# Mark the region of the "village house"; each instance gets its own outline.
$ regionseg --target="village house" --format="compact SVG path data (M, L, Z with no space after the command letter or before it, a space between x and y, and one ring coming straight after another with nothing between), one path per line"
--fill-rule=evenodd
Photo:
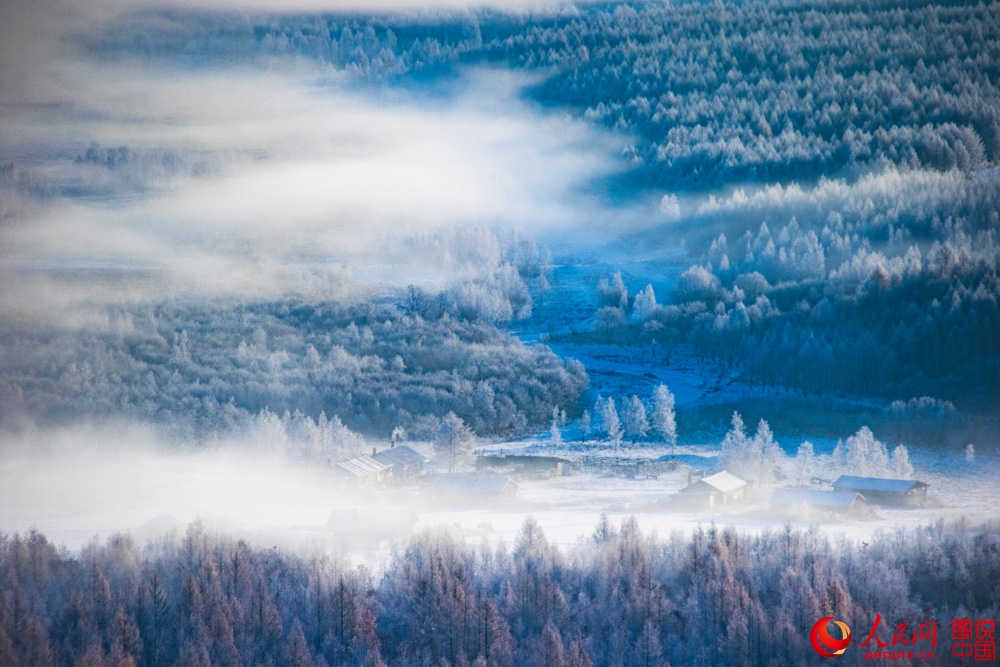
M332 469L337 476L358 482L371 483L381 483L389 477L391 467L376 460L371 455L361 455L337 462Z
M802 509L815 510L847 515L863 515L868 507L865 499L860 493L845 491L832 491L803 488L794 488L787 487L774 489L770 503L776 508L798 510Z
M876 504L892 506L915 506L924 504L926 500L928 484L914 480L910 480L842 475L833 484L834 491L839 491L859 493L863 495L866 501Z
M402 481L411 480L421 476L424 472L426 462L426 458L414 449L405 445L395 445L372 455L373 460L389 467L389 474L393 481Z
M697 479L679 492L682 501L695 503L710 508L734 503L744 498L748 485L746 481L724 470L715 474Z

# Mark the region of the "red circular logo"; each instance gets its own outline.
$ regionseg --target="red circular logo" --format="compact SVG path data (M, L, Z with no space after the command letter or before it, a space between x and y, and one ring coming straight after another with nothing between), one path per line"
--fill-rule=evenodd
M830 658L842 655L850 643L851 633L849 626L845 623L830 616L819 619L813 626L810 633L810 641L815 651L822 656ZM837 639L832 636L829 629L831 621L839 630L841 638Z

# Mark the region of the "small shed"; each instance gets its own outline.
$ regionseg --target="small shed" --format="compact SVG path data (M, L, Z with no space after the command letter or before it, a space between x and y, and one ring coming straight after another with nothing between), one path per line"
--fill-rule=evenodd
M426 461L425 457L414 449L404 445L397 445L373 454L372 458L376 461L389 467L391 477L397 481L412 479L418 477L423 474Z
M805 508L843 514L862 514L867 505L864 498L860 493L845 491L831 491L803 488L795 488L785 487L775 489L772 495L771 504L776 507L785 508Z
M746 481L725 470L696 480L680 491L683 497L687 499L696 499L703 502L710 508L720 504L724 505L736 502L742 499L745 495L748 485Z
M518 490L518 485L506 476L492 473L470 473L462 472L433 475L428 478L428 484L431 492L443 497L469 499L490 500L516 497Z
M832 484L835 491L853 492L862 494L867 501L875 504L895 506L907 506L922 505L926 500L928 484L920 481L888 478L865 477L842 475Z
M342 477L357 481L372 482L383 482L389 475L390 467L376 460L371 455L361 455L337 462L334 466L334 472Z

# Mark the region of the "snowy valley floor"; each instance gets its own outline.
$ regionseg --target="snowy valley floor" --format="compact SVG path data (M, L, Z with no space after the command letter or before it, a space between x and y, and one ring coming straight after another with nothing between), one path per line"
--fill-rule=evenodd
M526 517L535 517L551 542L567 547L590 537L603 512L614 522L634 515L643 531L663 536L713 524L754 532L779 529L789 522L796 527L815 526L827 533L861 540L875 533L966 517L972 525L996 518L995 501L999 490L996 455L983 453L971 464L958 455L941 455L915 449L910 452L917 471L914 477L930 483L928 506L914 509L875 508L870 517L846 520L829 514L789 515L769 509L769 490L761 489L744 504L714 512L671 510L668 498L688 482L685 465L656 479L635 480L589 473L536 479L520 479L518 496L511 500L429 502L419 487L353 489L335 484L328 470L237 451L162 453L145 450L124 453L112 464L104 456L77 454L50 461L44 468L34 467L30 457L9 456L0 465L0 530L7 532L36 529L69 548L80 548L94 538L103 539L116 532L128 532L141 542L175 531L182 533L189 522L201 519L209 529L223 531L261 546L280 545L310 552L319 551L378 568L394 547L402 546L410 535L426 529L448 529L473 544L511 544ZM704 447L686 447L681 452L708 456L716 452Z

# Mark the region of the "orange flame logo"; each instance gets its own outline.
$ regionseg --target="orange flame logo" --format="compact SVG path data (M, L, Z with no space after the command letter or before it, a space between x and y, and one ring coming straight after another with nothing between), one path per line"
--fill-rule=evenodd
M819 619L813 626L810 633L810 641L815 651L823 657L831 658L842 655L850 643L851 633L849 626L845 623L830 616ZM830 634L828 626L831 622L837 626L841 635L841 639L836 639Z

